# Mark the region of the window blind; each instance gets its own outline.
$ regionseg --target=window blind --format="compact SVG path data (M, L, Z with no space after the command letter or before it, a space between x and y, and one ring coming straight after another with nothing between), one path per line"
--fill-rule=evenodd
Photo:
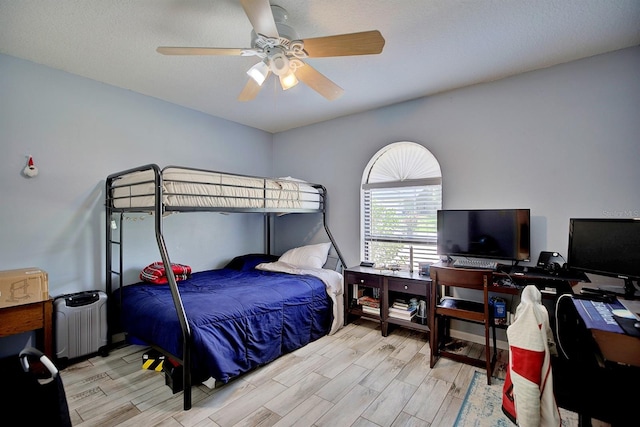
M363 185L364 256L366 260L378 263L395 263L406 264L409 259L410 248L413 247L414 262L433 262L438 260L436 245L437 239L437 210L441 208L442 188L440 177L424 180L413 180L413 182L401 182Z

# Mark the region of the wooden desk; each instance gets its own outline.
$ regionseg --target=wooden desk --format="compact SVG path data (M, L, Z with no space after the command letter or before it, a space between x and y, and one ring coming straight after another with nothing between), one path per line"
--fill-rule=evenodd
M393 272L389 270L380 270L369 267L356 266L346 269L344 274L345 324L349 322L349 316L363 316L380 322L383 335L387 335L389 323L425 332L430 331L428 322L406 321L390 317L387 312L395 294L406 294L406 299L413 297L424 300L429 308L429 296L431 281L431 277L405 271ZM488 292L505 295L519 295L526 284L534 283L543 290L543 298L547 300L554 301L560 293L572 293L571 287L580 280L574 279L570 280L565 278L544 273L532 268L520 274L493 273L494 279L509 277L519 286L515 287L500 286L498 281L490 285ZM380 308L378 314L365 313L362 308L353 302L357 297L352 289L354 285L375 290L375 294L379 300ZM434 265L453 268L450 264L441 262ZM553 287L556 293L544 292L547 287ZM551 313L550 317L553 322L553 317Z
M0 308L0 337L3 337L30 331L36 330L37 347L43 351L49 358L53 360L53 336L52 329L53 317L52 306L53 298L44 301L4 308Z
M614 309L621 309L625 308L617 301L609 302L602 302L571 298L571 303L560 302L561 318L567 320L560 323L561 331L568 331L560 338L571 339L578 333L582 333L571 328L581 328L590 334L597 346L605 362L611 362L640 367L640 337L628 334L621 326L627 323L632 330L635 320L615 319L612 314ZM567 321L579 326L568 326Z
M640 339L629 335L617 333L612 333L600 330L594 329L591 332L605 360L629 365L633 366L640 367Z
M489 288L489 292L508 295L520 295L521 291L526 285L533 284L541 291L543 299L556 299L558 295L565 293L573 294L573 289L579 282L589 282L587 276L582 273L564 273L556 275L535 267L520 267L509 273L498 270L492 273L494 281ZM435 264L436 266L454 268L451 263L441 262ZM503 280L509 278L515 286L505 286L501 285Z

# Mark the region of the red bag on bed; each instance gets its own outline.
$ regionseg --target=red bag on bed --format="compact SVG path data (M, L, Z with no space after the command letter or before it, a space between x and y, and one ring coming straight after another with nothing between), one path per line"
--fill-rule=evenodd
M163 262L159 261L160 262L154 262L143 269L140 274L140 279L144 281L156 284L164 284L168 283L168 280ZM191 273L191 267L187 265L172 263L171 267L177 281L186 280Z

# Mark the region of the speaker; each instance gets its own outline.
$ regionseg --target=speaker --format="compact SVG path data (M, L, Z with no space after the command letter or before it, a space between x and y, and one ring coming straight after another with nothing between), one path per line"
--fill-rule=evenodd
M550 273L555 274L566 268L565 259L557 252L553 252L541 251L537 262L537 266L545 270Z

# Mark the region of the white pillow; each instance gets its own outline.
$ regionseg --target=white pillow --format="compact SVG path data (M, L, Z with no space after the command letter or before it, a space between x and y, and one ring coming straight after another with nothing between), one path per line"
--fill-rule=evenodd
M285 252L279 259L279 261L303 268L322 268L326 261L331 244L331 242L318 244L309 245L291 249Z

